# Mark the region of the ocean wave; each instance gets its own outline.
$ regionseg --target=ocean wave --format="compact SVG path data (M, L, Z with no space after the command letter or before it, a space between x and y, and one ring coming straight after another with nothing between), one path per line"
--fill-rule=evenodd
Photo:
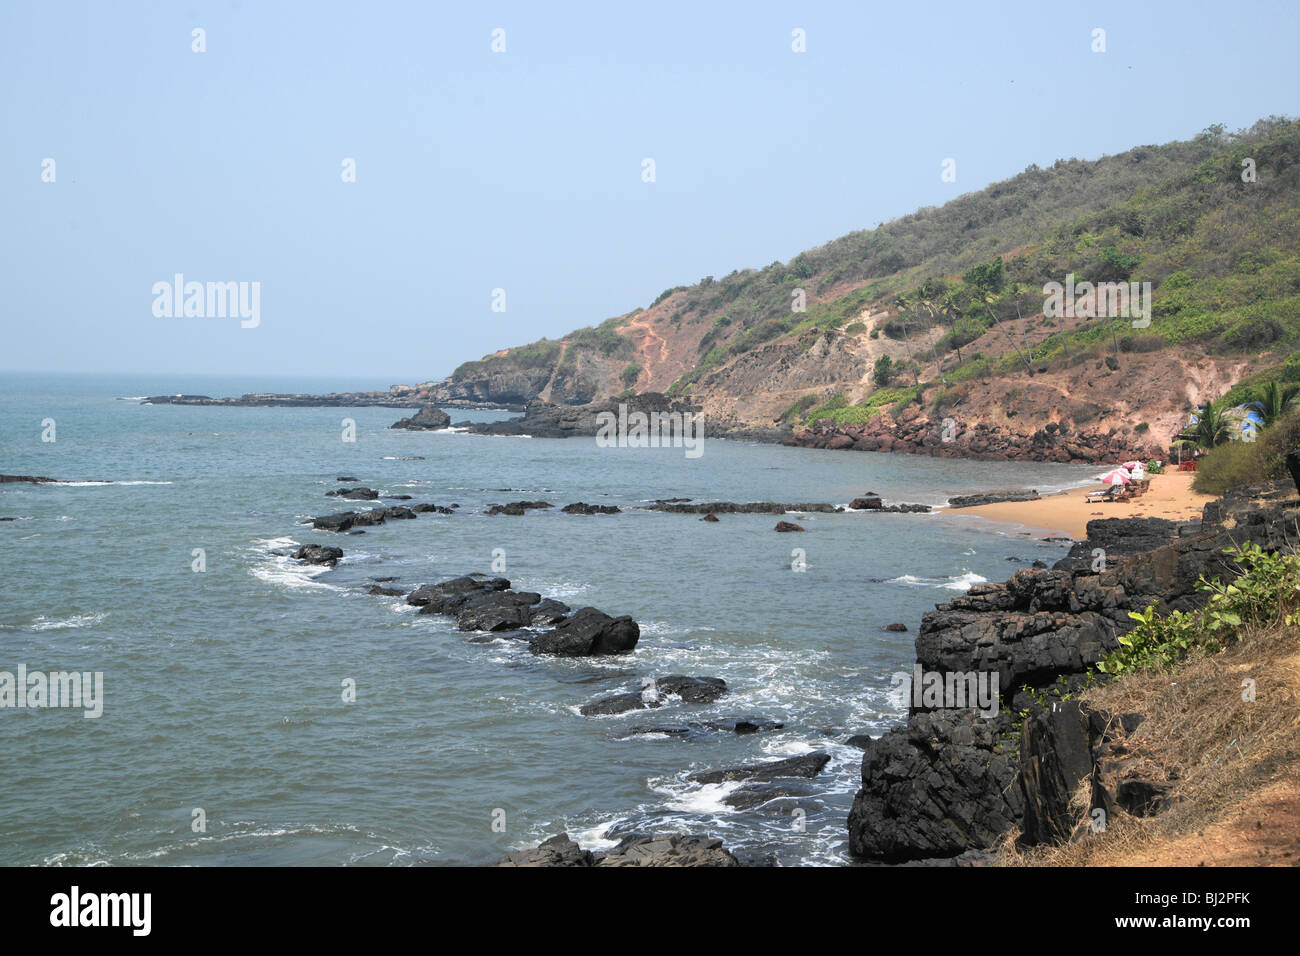
M151 485L172 485L173 481L135 480L119 480L117 481L59 481L51 483L64 487L96 487L113 485L124 486Z
M53 619L42 616L37 617L27 628L32 631L40 631L72 629L91 627L102 622L109 616L108 612L99 612L76 615L68 618L58 619Z
M255 564L248 572L263 582L288 590L311 589L344 590L340 587L313 580L318 576L330 570L327 566L301 563L287 554L281 553L284 549L298 546L299 542L288 536L270 539L255 539L254 545L250 550L254 556Z
M944 578L937 578L923 577L905 574L888 580L884 583L918 587L929 587L963 591L969 590L975 584L987 583L988 579L978 574L971 572L964 573Z

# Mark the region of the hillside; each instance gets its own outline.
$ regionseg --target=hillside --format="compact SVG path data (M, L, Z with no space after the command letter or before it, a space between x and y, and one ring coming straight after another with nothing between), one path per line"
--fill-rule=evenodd
M820 424L822 428L953 416L1025 438L1053 422L1075 433L1098 429L1157 448L1167 446L1195 404L1217 398L1243 380L1300 379L1300 121L1269 117L1234 135L1214 126L1190 141L1140 147L1095 161L1063 160L870 230L855 232L784 262L667 290L648 306L562 337L504 350L460 366L447 381L422 385L435 400L583 404L632 391L687 395L703 407L712 429ZM1078 282L1151 283L1151 325L1136 329L1130 320L1044 315L1044 283L1065 283L1071 273Z

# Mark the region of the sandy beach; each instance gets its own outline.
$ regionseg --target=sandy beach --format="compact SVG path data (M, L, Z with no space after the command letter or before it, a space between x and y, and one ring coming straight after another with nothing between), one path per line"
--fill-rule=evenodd
M1079 540L1086 538L1086 524L1090 519L1108 517L1159 517L1182 521L1198 518L1205 503L1214 499L1213 495L1194 492L1191 486L1194 474L1186 472L1172 471L1151 476L1149 491L1134 499L1118 502L1086 503L1085 498L1090 492L1103 488L1101 484L1043 497L1033 501L1000 503L957 509L946 509L943 513L957 518L972 517L1020 525L1026 528L1064 534Z

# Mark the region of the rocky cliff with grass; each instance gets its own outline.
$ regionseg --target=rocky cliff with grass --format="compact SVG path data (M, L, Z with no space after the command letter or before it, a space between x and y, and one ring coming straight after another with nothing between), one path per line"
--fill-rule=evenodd
M1168 450L1198 404L1226 398L1238 404L1273 382L1300 382L1300 123L1273 116L1235 134L1213 126L1191 140L1144 146L1093 161L1065 159L874 228L858 231L791 259L667 289L648 305L563 336L501 351L461 365L447 380L406 387L437 403L543 403L575 407L641 392L663 392L703 407L711 433L793 441L818 447L912 451L929 447L930 427L951 419L960 437L948 453L1090 461ZM1045 312L1045 284L1074 282L1074 308ZM1107 282L1140 292L1125 316L1098 290Z

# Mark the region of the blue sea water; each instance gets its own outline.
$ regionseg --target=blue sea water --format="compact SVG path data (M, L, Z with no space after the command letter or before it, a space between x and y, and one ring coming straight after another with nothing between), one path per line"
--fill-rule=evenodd
M940 504L952 493L1012 485L1050 490L1084 483L1095 468L821 451L709 439L697 460L678 449L600 448L593 442L389 430L404 410L227 408L140 405L145 394L382 389L380 382L15 374L0 379L0 473L56 476L71 485L1 484L0 544L0 669L102 671L104 715L53 709L0 709L0 864L479 864L563 830L598 849L635 830L713 833L741 854L791 865L848 863L845 820L857 784L862 752L843 743L851 734L878 734L899 722L906 708L890 675L910 670L921 613L978 581L1005 579L1018 565L1058 559L1066 546L1026 531L957 515L814 514L796 518L807 534L775 534L773 515L723 515L719 523L637 509L655 498L843 503L872 490L889 500ZM395 576L404 589L491 567L495 554L516 587L637 619L643 635L634 654L610 659L537 658L521 642L460 633L447 618L417 615L399 599L365 594L373 578ZM801 797L742 812L721 802L737 785L697 786L687 773L814 751L830 752L831 763ZM341 476L412 500L461 505L454 516L427 514L342 536L310 530L309 516L369 505L324 497ZM581 703L671 673L724 677L730 691L716 703L589 719L576 713ZM631 726L743 715L782 720L783 730L751 735L627 736ZM336 543L346 554L337 570L306 569L279 552L303 542ZM483 515L486 505L528 498L558 506L521 517ZM575 501L621 506L618 516L569 516L557 507ZM450 411L454 420L507 417L508 413ZM344 442L342 418L356 419L356 442ZM206 552L206 572L192 570L194 548ZM41 441L45 419L55 420L55 442ZM792 570L794 548L805 551L806 571ZM356 702L343 702L344 681L355 682ZM908 624L907 634L880 630L894 620Z

